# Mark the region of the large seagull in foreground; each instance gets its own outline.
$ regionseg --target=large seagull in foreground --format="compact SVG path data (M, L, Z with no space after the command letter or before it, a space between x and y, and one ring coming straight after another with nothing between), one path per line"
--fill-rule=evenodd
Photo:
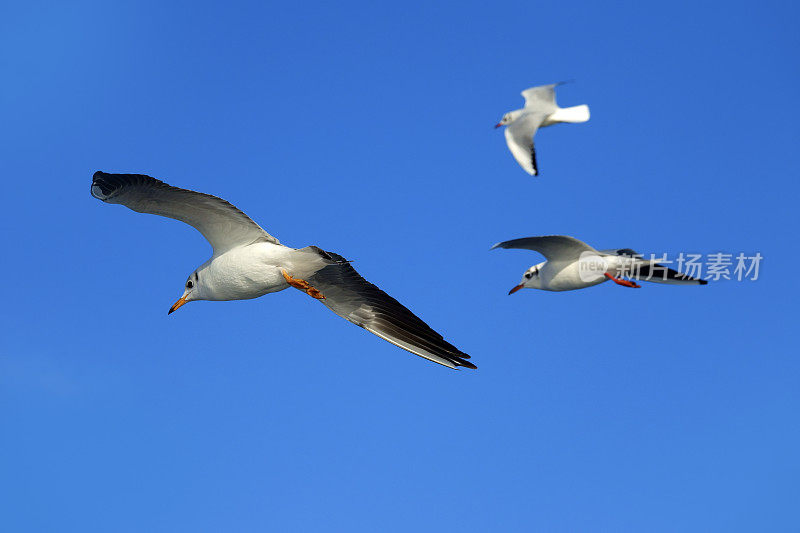
M245 214L223 199L211 195L174 187L151 177L139 174L112 174L99 171L92 176L91 195L107 203L121 204L135 211L158 215L182 221L196 228L213 246L213 256L188 276L182 297L170 308L169 314L192 300L228 300L249 299L293 287L318 300L338 315L405 350L450 368L463 367L475 369L469 358L396 300L360 276L342 256L313 246L297 249L282 245Z

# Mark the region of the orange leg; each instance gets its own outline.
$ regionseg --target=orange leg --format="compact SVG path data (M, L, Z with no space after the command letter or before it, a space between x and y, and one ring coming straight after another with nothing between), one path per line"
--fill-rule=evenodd
M634 282L630 280L620 279L622 278L617 278L608 273L603 274L609 279L619 285L627 287L636 288L641 288L641 286Z
M281 269L282 275L286 280L289 285L305 292L310 296L316 299L325 299L324 295L318 290L310 285L307 281L290 276L285 270Z

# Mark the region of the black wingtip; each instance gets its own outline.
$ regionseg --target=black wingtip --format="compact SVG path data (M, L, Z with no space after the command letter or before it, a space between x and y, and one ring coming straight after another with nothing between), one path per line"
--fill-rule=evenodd
M121 191L125 186L139 185L145 183L156 186L166 186L160 181L147 175L139 174L130 174L108 173L101 171L96 171L93 176L90 192L93 196L103 201L108 201Z
M477 369L477 366L470 362L462 359L458 359L460 360L454 362L459 366L471 369Z
M107 200L111 194L119 185L110 179L113 176L102 171L96 171L93 175L92 183L90 188L90 192L92 196L103 201Z

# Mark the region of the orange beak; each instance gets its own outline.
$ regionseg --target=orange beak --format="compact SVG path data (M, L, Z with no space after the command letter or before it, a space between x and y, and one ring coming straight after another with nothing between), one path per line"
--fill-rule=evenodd
M176 302L175 302L169 310L168 315L172 313L185 304L187 301L185 296L183 296Z
M523 284L519 284L510 290L508 294L510 295L514 293L523 288L524 288L524 286Z

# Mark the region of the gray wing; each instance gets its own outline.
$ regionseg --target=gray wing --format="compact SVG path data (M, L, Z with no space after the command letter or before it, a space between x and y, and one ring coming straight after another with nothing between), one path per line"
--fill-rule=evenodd
M477 367L467 360L470 356L456 348L399 302L359 275L342 256L329 252L322 252L335 262L319 270L307 279L308 283L321 292L324 297L321 302L338 315L401 348L434 362L453 368L461 366L473 369Z
M99 171L94 174L91 189L91 195L107 203L121 204L137 212L159 215L184 222L194 227L207 239L214 249L214 254L218 255L235 247L262 241L279 244L278 240L271 236L245 214L230 203L218 197L189 190L173 187L159 180L146 175L136 174L112 174Z
M545 118L545 114L535 113L526 113L506 127L505 131L505 135L508 147L514 157L521 167L531 175L536 176L538 172L534 142L533 137Z
M569 261L579 259L581 254L586 252L598 254L597 250L579 240L569 236L554 236L542 236L522 238L501 242L494 245L491 249L500 248L511 249L525 249L535 251L541 253L549 261Z
M548 113L555 111L558 107L556 103L555 88L562 83L544 85L530 88L523 91L521 93L525 100L525 107Z

